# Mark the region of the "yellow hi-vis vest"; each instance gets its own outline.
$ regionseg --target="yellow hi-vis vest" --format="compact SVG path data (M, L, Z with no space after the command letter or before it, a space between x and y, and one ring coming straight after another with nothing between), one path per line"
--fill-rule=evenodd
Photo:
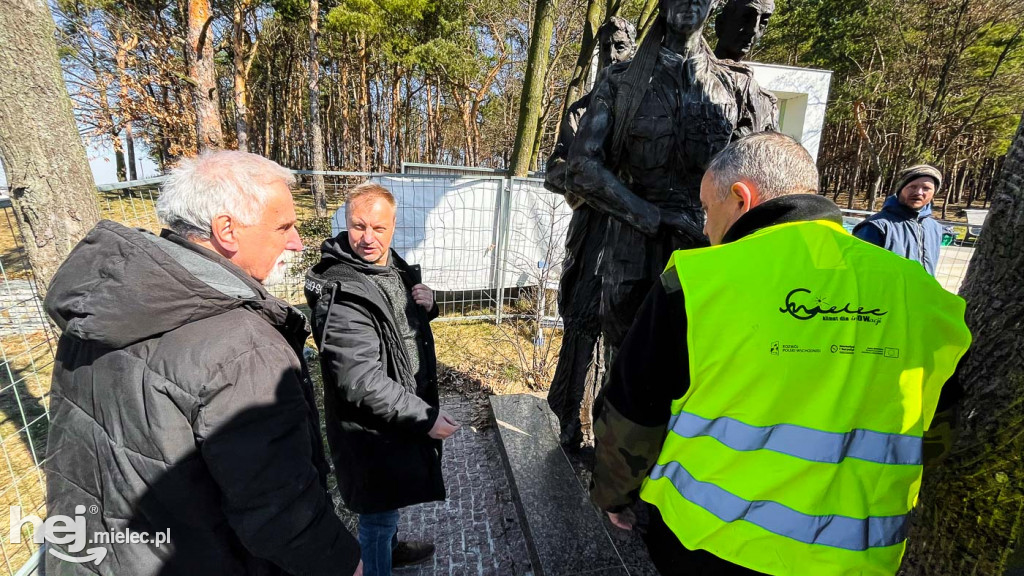
M689 549L704 549L731 563L777 576L895 575L904 552L909 513L916 502L922 475L922 435L932 421L941 388L970 344L970 334L964 322L965 301L943 289L920 265L858 240L830 221L815 221L777 225L730 244L675 253L667 268L677 270L685 299L690 385L686 394L672 403L669 431L657 463L642 487L641 498L656 506L681 543Z

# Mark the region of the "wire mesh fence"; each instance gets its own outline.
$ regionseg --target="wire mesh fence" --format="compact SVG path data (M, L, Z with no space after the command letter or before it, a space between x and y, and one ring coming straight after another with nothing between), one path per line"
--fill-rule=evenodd
M557 291L565 254L565 240L572 211L561 197L545 190L541 179L510 179L507 203L507 232L502 250L501 285L506 289L503 293L502 309L514 314L523 314L533 317L539 322L557 322Z
M98 186L97 190L101 212L101 217L118 222L132 228L142 228L155 232L159 232L160 226L156 213L155 205L159 192L159 187L165 178L159 177L146 180Z
M440 174L422 165L414 174L323 173L327 196L327 216L317 219L310 190L313 172L297 171L296 209L306 250L294 258L287 281L271 292L293 303L303 303L302 287L305 270L319 259L320 242L345 228L344 204L348 190L370 178L394 192L400 205L393 246L408 262L422 266L424 282L436 289L443 321L492 320L510 325L514 331L527 326L534 345L529 363L548 365L557 355L557 291L564 258L564 240L572 213L560 197L545 190L541 180L453 169ZM22 518L31 515L45 517L45 482L41 469L46 451L50 383L57 337L45 317L38 289L21 240L21 232L9 199L0 196L0 377L0 495L0 528L10 527L11 508L19 505ZM162 179L98 187L102 216L126 225L156 232L160 229L155 209ZM942 222L946 230L937 279L951 292L960 290L982 224ZM12 576L38 559L39 549L28 537L16 544L5 529L0 529L0 574ZM844 210L848 229L869 214Z
M10 530L13 507L19 507L20 518L33 515L45 518L45 481L41 468L46 449L49 404L50 376L53 368L56 337L45 317L37 286L21 240L21 232L9 199L0 197L0 240L2 247L0 254L0 451L2 455L0 466L0 528L0 573L14 574L34 557L38 548L28 536L31 530L27 527L16 533L21 537L12 538Z

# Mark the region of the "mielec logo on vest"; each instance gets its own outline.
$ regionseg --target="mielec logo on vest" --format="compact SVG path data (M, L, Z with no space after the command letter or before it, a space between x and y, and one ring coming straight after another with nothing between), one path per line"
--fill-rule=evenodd
M778 311L801 323L817 319L823 322L850 323L860 323L870 326L880 326L889 312L881 308L847 302L835 303L827 296L817 294L808 288L798 287L788 291L783 304ZM810 345L803 345L773 341L770 350L771 356L779 356L783 354L820 354L826 350L834 355L854 355L858 349L853 342L822 342ZM872 347L861 350L861 354L882 355L888 358L899 358L898 349L892 349L896 354L890 354L888 348Z
M888 312L877 308L867 308L859 305L855 307L850 303L835 305L829 302L827 297L814 295L811 290L804 288L797 288L792 290L787 294L784 306L779 308L779 312L786 314L798 320L805 321L820 317L823 321L842 322L856 321L879 325Z

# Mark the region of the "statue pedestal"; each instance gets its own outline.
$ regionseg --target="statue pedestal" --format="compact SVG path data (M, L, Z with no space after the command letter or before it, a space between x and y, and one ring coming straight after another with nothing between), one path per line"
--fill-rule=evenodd
M589 474L578 474L558 442L557 423L544 398L531 395L492 396L490 400L497 427L503 458L513 491L513 497L520 515L536 576L656 576L657 572L650 563L643 544L635 532L626 532L613 527L604 515L590 502L587 490Z
M832 72L830 71L745 62L753 69L755 78L761 87L773 93L779 100L780 132L792 136L802 143L816 161L817 160L824 123Z

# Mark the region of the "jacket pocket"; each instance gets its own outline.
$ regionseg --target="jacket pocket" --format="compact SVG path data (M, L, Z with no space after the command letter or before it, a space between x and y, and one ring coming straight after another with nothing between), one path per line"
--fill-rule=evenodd
M628 131L630 165L641 170L650 170L668 165L673 146L673 133L672 118L666 117L638 117L634 119Z

